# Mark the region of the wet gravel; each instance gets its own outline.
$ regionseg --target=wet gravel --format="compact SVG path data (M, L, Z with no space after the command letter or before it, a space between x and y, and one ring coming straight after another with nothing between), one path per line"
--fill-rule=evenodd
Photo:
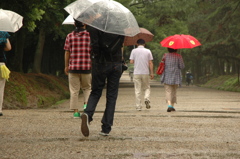
M0 117L0 159L86 159L157 159L161 158L174 159L210 159L236 159L240 158L240 93L222 91L192 86L184 86L178 89L178 103L175 107L177 111L170 113L166 112L167 108L164 97L164 87L157 82L151 81L151 109L147 110L144 106L142 111L135 111L135 100L133 84L127 74L124 74L121 81L114 122L110 136L104 137L98 135L101 129L101 119L104 108L105 100L105 89L96 111L93 121L90 126L90 136L86 138L81 134L80 129L81 119L72 119L72 113L69 109L69 102L68 100L59 105L55 105L48 109L5 110L3 110L4 116ZM82 95L79 101L82 102Z

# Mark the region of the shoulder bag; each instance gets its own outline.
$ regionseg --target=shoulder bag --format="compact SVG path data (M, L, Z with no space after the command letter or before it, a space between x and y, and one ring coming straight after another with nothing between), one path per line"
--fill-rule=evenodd
M164 72L165 66L165 53L164 56L161 62L160 62L156 73L159 75L160 75Z

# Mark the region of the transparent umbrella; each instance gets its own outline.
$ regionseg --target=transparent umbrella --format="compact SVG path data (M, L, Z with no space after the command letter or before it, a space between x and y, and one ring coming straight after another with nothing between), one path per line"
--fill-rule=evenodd
M121 4L115 1L111 0L77 0L64 8L73 18L78 20L104 32L105 32L122 35L131 37L139 33L140 32L138 24L135 18L131 12L125 7Z
M23 17L16 13L12 11L0 9L0 31L15 32L19 30L22 26Z
M63 22L62 24L65 25L74 25L74 20L72 16L70 14Z

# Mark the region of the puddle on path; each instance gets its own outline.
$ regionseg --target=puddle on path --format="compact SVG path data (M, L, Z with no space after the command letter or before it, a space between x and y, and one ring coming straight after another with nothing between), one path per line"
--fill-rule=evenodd
M205 113L235 113L233 114L237 113L235 114L240 114L240 111L219 111L205 110L179 110L176 112L190 112ZM234 108L223 108L221 109L228 110L240 110L240 109Z
M99 141L103 140L108 141L113 141L120 140L118 141L128 140L132 140L132 137L128 137L114 136L115 137L107 136L100 136L98 137L87 137L81 138L77 141Z

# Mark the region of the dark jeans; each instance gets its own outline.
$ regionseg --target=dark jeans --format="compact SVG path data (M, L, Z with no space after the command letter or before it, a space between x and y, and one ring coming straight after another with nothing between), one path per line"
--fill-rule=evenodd
M116 102L118 94L119 82L120 78L122 74L122 63L120 62L115 62L97 63L93 62L92 65L92 90L88 100L87 107L84 112L88 114L90 123L93 119L93 116L98 102L102 94L102 91L105 85L105 84L107 80L106 94L106 98L107 98L106 102L106 106L103 117L102 118L102 131L106 133L108 133L111 131L111 127L113 124L114 115Z
M186 85L190 85L191 81L190 77L189 79L188 77L186 80Z

